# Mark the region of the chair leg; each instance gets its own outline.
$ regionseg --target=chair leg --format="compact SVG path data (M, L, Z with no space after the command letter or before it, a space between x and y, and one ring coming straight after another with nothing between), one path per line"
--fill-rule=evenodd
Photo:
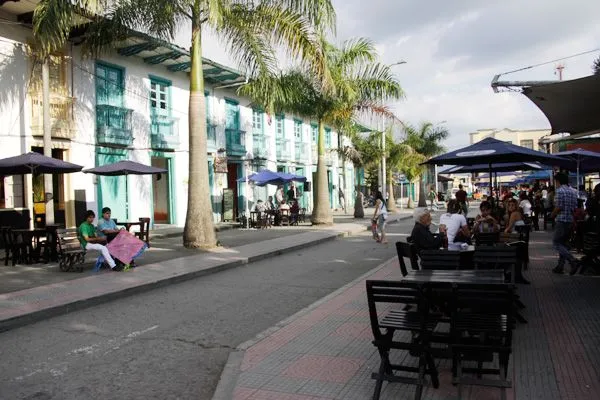
M378 375L375 388L373 395L373 400L379 400L383 383L385 371L386 368L384 359L382 357L381 361Z
M425 378L426 365L427 365L426 357L424 352L421 352L421 354L419 358L419 364L418 381L414 399L416 400L420 400L422 396L423 386L423 385Z
M430 376L431 376L432 385L435 389L439 388L439 378L437 368L436 368L434 359L430 352L427 352L426 355L427 362Z
M456 357L457 361L456 368L456 372L457 392L457 399L461 400L462 396L462 385L460 381L462 377L462 367L461 362L462 362L460 353L458 353Z

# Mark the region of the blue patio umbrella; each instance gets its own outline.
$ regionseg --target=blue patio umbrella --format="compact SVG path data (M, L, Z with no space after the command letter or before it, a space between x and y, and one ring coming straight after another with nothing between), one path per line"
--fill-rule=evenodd
M306 177L298 175L282 172L280 172L279 175L287 182L293 181L304 182L306 181Z
M246 177L242 177L237 180L239 182L245 182L247 181L252 182L258 186L264 186L268 184L271 184L275 185L285 183L279 173L266 169L250 175Z
M510 163L492 163L492 171L500 176L500 173L522 171L551 169L552 168L537 162L512 162ZM484 164L468 165L461 165L452 167L440 173L466 173L489 172L489 162Z
M32 174L44 174L67 173L79 172L83 167L79 165L74 164L57 159L45 156L35 152L31 152L21 155L0 159L0 176Z
M576 170L577 182L578 187L580 183L580 172L596 171L600 170L600 153L599 153L578 148L577 149L555 153L556 155L569 160L573 163ZM573 169L572 167L568 169Z
M565 161L565 159L549 154L542 152L515 145L511 143L498 140L494 138L489 137L481 141L466 147L456 150L432 158L422 164L447 165L466 165L470 166L480 164L488 164L488 170L490 174L490 186L492 186L492 165L496 163L527 162L541 162L550 165L559 165Z

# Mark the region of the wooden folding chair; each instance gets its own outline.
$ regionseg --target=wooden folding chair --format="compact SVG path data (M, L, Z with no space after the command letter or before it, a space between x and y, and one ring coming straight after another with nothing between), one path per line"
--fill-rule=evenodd
M374 337L373 344L377 347L380 357L380 366L377 372L372 374L372 378L376 380L373 400L379 400L382 387L384 381L411 384L417 386L414 398L417 400L421 399L426 374L430 374L433 388L439 387L439 378L432 354L429 340L437 324L437 318L429 312L429 301L422 284L396 281L382 281L366 280L366 287L371 326ZM407 352L409 356L418 357L419 363L418 367L390 363L390 354L391 350L402 350ZM405 311L393 309L384 311L391 304L399 304L412 305L418 311ZM416 373L418 377L400 376L393 371ZM411 335L403 335L399 334L396 340L393 335L398 331L409 331Z

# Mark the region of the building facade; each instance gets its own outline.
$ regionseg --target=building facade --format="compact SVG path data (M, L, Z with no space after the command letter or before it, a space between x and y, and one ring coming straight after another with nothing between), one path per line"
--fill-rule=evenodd
M156 176L136 176L99 177L81 172L54 176L55 221L70 226L78 225L86 209L98 211L108 205L118 220L132 220L150 216L153 224L184 225L187 205L189 149L188 143L189 53L181 48L137 33L116 45L113 52L96 59L81 57L80 47L70 44L61 52L52 56L50 63L50 107L53 156L89 168L126 159L167 169L169 173ZM203 63L205 84L208 165L211 200L215 222L236 218L259 199L265 200L277 190L274 186L259 187L243 182L246 175L264 168L305 176L309 184L298 184L299 202L310 212L314 204L312 186L316 169L316 126L314 122L294 115L267 116L262 110L252 108L250 100L237 96L236 91L246 78L236 70L205 59ZM0 7L0 16L16 24L0 24L0 159L32 151L43 152L41 64L31 52L31 29L16 23L32 3L7 3ZM30 210L35 222L44 222L44 190L43 176L22 176L0 177L0 210ZM353 195L354 167L339 158L334 150L350 141L328 127L326 131L327 161L331 208L339 208L337 188L341 185L347 197Z
M544 151L545 149L540 147L539 142L541 138L550 134L552 130L548 129L518 130L505 128L500 130L492 129L481 129L474 132L470 133L470 144L476 143L488 137L491 137L500 140L510 142L513 144L539 151Z

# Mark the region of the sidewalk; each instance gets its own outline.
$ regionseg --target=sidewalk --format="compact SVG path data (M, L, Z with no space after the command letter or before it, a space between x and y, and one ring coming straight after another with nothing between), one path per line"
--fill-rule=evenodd
M365 279L401 279L398 261L394 258L371 272L263 333L253 340L239 346L230 356L212 400L362 400L371 398L375 384L370 375L379 367L379 356L373 345L365 292ZM600 279L584 276L557 275L550 272L557 259L550 245L552 232L534 232L531 237L530 248L531 265L525 273L532 281L532 285L519 285L519 294L526 307L523 313L529 324L518 324L514 335L509 376L514 386L506 392L509 399L589 399L600 398L600 339L598 325L600 318ZM451 383L451 365L448 359L439 362L440 388L436 389L426 385L422 399L457 399L456 389ZM384 384L381 399L413 399L415 387L398 383ZM475 387L464 387L462 399L500 399L500 390L496 388Z
M308 226L297 229L293 227L276 228L265 230L233 230L227 233L220 233L219 238L224 242L239 243L230 247L221 247L209 252L199 252L183 248L178 241L176 249L163 249L153 246L137 268L123 273L115 273L107 271L96 273L89 272L83 275L76 273L65 273L58 271L56 266L34 266L0 267L0 288L5 290L0 296L0 331L6 330L85 307L154 288L208 274L321 243L339 237L357 233L367 228L367 222L338 224L328 227L317 228ZM408 216L395 214L390 221L406 218ZM20 284L29 286L21 290L9 290ZM149 262L153 250L156 254L153 262Z

